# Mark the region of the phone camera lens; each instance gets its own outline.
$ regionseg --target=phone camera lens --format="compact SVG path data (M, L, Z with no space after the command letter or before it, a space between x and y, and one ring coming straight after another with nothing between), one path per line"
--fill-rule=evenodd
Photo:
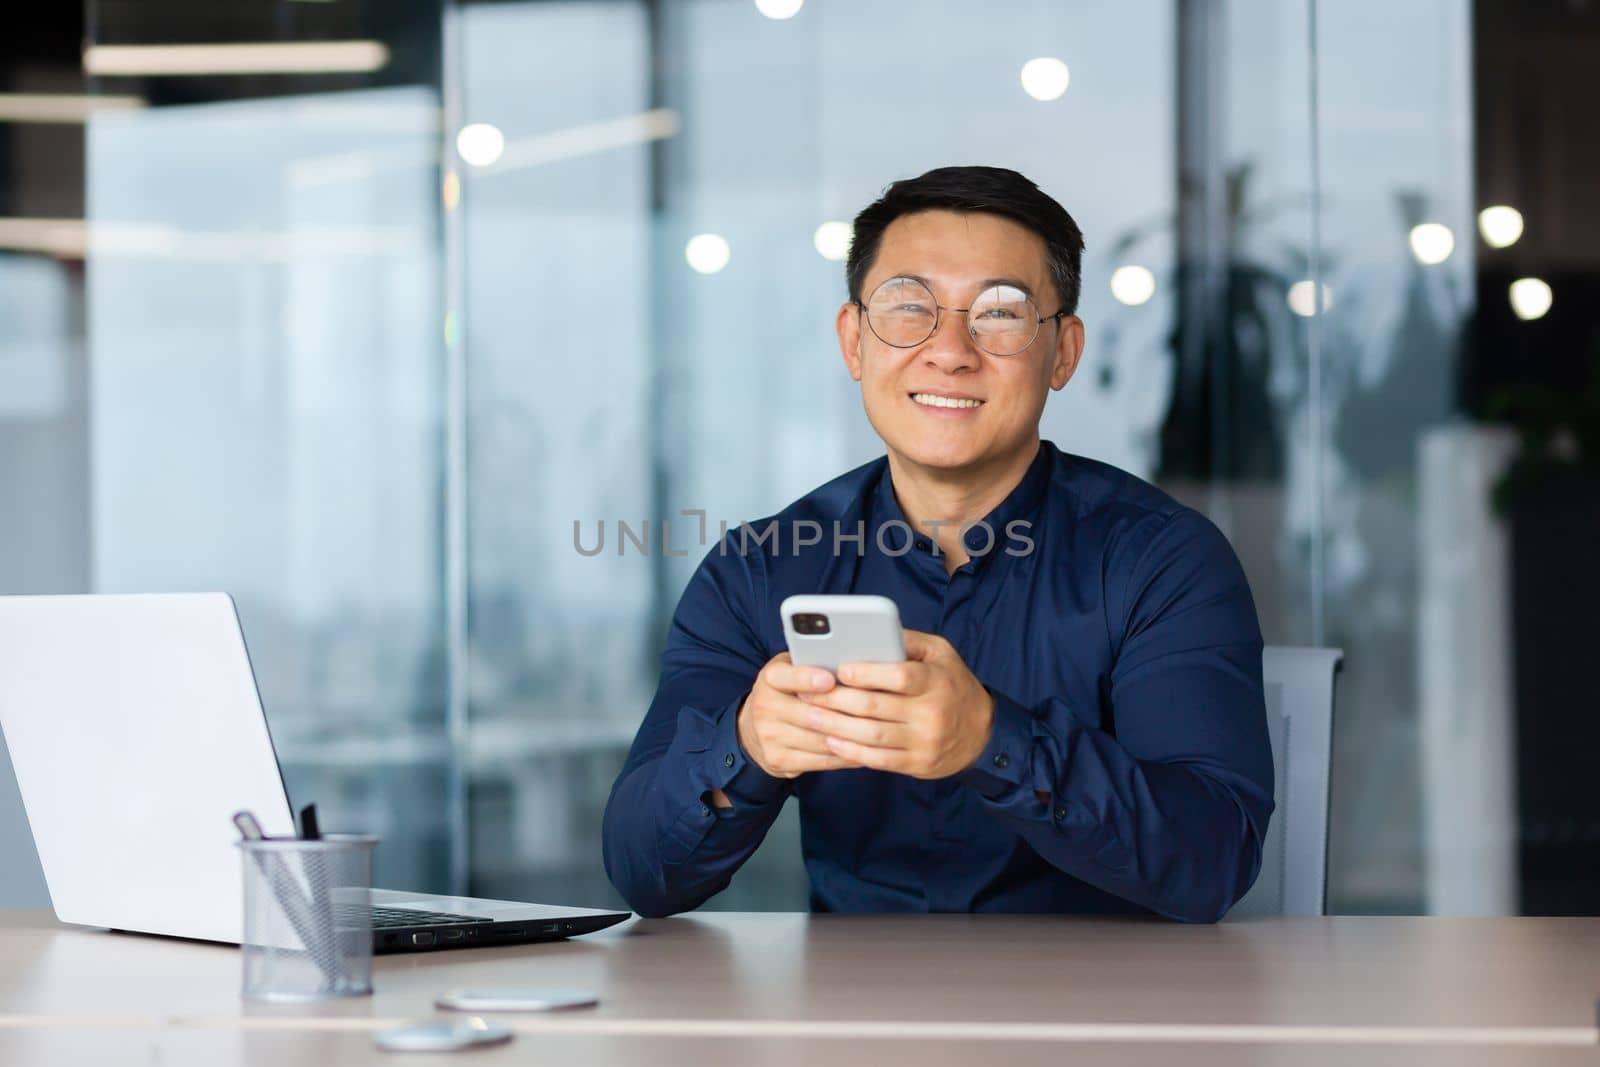
M829 620L826 615L814 613L796 613L793 618L794 629L797 633L805 635L822 635L830 632Z

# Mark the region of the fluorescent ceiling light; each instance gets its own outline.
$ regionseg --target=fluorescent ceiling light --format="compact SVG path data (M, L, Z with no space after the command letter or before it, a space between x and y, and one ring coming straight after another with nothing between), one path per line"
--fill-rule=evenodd
M95 112L143 108L147 102L141 97L126 95L108 95L0 93L0 122L74 124L86 122Z
M64 258L84 258L87 246L87 229L83 219L57 218L14 218L0 218L0 250L43 253Z
M174 45L90 45L83 52L84 72L98 76L180 76L368 72L383 68L389 61L389 49L379 41L365 40L344 41Z
M426 254L427 236L419 227L336 226L332 225L304 226L279 231L245 230L206 231L185 229L165 224L109 221L89 223L79 218L0 218L0 250L40 253L68 259L86 259L90 256L220 263L255 262L301 262L311 259L347 257L405 257Z

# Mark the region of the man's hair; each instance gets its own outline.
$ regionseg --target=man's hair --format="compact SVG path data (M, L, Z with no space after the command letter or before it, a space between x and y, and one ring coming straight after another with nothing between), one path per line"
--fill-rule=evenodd
M1083 243L1081 230L1067 211L1025 176L1009 169L981 166L939 167L920 176L891 183L880 198L861 211L854 220L853 238L845 268L850 299L860 303L863 283L874 262L887 227L901 216L932 210L992 214L1011 219L1040 236L1045 243L1047 263L1063 310L1075 314L1080 292Z

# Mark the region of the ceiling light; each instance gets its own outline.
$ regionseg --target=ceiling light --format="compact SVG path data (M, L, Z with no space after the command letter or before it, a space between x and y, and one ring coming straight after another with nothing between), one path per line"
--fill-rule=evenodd
M1418 261L1425 265L1435 265L1445 262L1453 252L1455 241L1452 230L1442 224L1429 222L1420 224L1412 228L1409 234L1409 243L1413 254Z
M803 6L804 0L755 0L755 6L762 15L775 20L786 20L797 14Z
M847 259L853 234L853 228L849 223L838 221L826 221L815 230L813 242L816 250L823 258L832 261L842 261Z
M505 137L499 128L487 123L473 123L465 126L459 131L456 140L457 151L461 158L470 165L478 167L490 166L501 158L505 148Z
M1534 277L1528 277L1515 280L1509 288L1510 303L1515 314L1524 321L1536 320L1547 314L1553 303L1553 293L1551 288L1544 280Z
M1478 216L1479 229L1484 241L1493 248L1505 248L1517 242L1524 232L1524 221L1520 212L1511 206L1497 205L1483 209Z
M380 70L389 62L389 49L381 42L369 40L227 44L143 45L89 45L82 54L85 73L97 76L184 76L317 73L362 73Z
M1042 57L1029 60L1021 69L1020 77L1023 88L1028 95L1039 101L1051 101L1061 97L1068 88L1071 75L1067 66L1060 58Z
M1110 287L1114 298L1125 305L1138 306L1147 302L1153 297L1156 287L1156 280L1154 275L1148 268L1137 265L1126 265L1115 270L1110 279Z
M1314 283L1309 279L1303 279L1292 284L1287 293L1287 303L1293 313L1302 317L1309 317L1315 314L1314 301ZM1323 285L1321 289L1321 311L1325 313L1331 305L1331 294L1327 286Z
M147 103L142 97L125 95L105 95L0 93L0 122L74 124L84 123L97 112L143 108Z
M297 262L320 257L347 256L368 257L415 256L425 240L421 229L407 226L297 226L287 230L265 231L258 229L205 231L185 229L164 224L125 221L89 223L82 219L0 217L0 250L42 253L72 259L116 257L224 263L247 262Z
M718 273L726 267L730 259L730 247L726 239L716 234L707 233L693 236L687 243L685 249L685 258L692 269L701 274L711 274Z
M84 220L68 218L31 218L8 217L0 219L0 250L40 253L66 258L84 259L87 251L87 226Z

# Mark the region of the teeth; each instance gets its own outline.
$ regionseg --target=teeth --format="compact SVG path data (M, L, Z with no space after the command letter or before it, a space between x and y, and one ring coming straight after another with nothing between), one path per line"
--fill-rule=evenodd
M931 394L912 394L912 398L915 402L927 406L950 408L976 408L983 402L978 400L949 398Z

